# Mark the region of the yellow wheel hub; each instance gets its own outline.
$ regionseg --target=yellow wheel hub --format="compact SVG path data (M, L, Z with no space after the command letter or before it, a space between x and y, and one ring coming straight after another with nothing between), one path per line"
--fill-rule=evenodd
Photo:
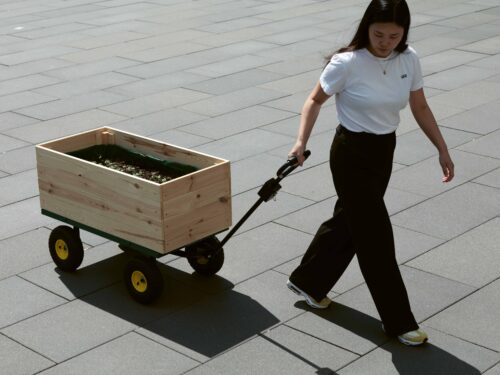
M141 293L144 293L147 289L148 285L147 280L144 274L140 271L135 270L132 274L131 277L131 281L133 286L135 290Z
M55 250L58 257L62 260L66 260L69 256L69 252L68 247L65 241L61 239L58 239L55 244Z
M201 265L205 265L208 264L209 260L210 259L204 256L199 256L197 259L197 263Z

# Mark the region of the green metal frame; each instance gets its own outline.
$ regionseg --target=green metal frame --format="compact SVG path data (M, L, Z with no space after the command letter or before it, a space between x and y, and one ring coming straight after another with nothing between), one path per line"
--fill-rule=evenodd
M161 257L167 254L163 254L142 246L121 238L99 230L94 228L78 222L44 209L40 212L44 215L66 223L76 227L100 236L120 244L127 248L140 253L148 257L152 257L157 258Z

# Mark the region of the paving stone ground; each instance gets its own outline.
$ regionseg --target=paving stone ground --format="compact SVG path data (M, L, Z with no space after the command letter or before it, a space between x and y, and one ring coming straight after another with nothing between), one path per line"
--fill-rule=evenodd
M121 272L130 256L102 237L84 232L85 261L76 273L66 274L56 270L47 250L48 235L58 222L40 214L34 144L106 125L229 159L232 169L233 218L235 223L257 198L257 190L283 162L295 138L302 104L318 77L327 54L347 42L369 0L0 0L0 374L169 374L176 375L265 374L401 374L500 375L500 19L500 0L411 0L412 26L408 40L421 56L427 96L456 163L456 179L450 184L442 185L436 151L418 128L408 108L402 112L393 172L386 199L394 227L398 257L416 317L430 336L430 342L422 348L408 348L385 336L371 298L355 260L330 294L335 303L325 311L314 311L284 286L289 274L294 269L319 224L331 214L336 195L328 169L328 150L337 121L333 100L325 105L309 142L312 158L285 181L276 201L264 204L225 246L226 262L218 275L208 279L195 274L184 259L171 256L160 258L160 268L166 284L161 300L147 307L133 302L125 290Z

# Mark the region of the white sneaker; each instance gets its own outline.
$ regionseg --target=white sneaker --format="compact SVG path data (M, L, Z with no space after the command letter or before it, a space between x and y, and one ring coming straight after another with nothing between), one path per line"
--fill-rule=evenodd
M413 346L418 346L423 344L428 341L428 335L423 331L419 329L416 330L407 332L403 334L398 336L398 340L402 343L406 345Z
M300 289L289 280L288 280L286 284L289 289L296 294L304 297L308 305L314 308L320 309L324 309L328 307L332 301L327 297L325 297L319 302L317 301L309 295Z

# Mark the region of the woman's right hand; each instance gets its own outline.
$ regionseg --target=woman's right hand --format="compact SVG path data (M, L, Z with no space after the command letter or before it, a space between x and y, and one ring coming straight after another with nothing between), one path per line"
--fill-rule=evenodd
M305 150L305 145L301 144L302 143L297 142L292 148L288 154L289 159L290 157L296 157L299 165L302 166L305 160L304 154Z

